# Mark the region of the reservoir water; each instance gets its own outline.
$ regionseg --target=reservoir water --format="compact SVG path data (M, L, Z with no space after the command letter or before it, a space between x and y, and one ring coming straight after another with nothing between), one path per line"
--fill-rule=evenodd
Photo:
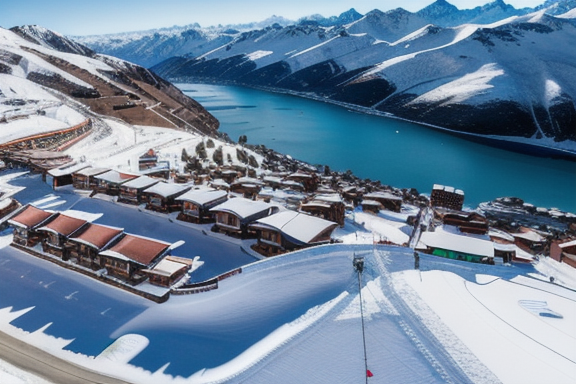
M465 192L465 205L473 209L481 202L504 196L519 197L532 204L549 208L554 207L576 213L576 162L537 157L511 152L472 142L408 122L354 112L342 107L289 95L271 93L242 87L199 84L177 84L185 93L199 102L221 122L220 130L236 141L240 135L246 135L250 144L263 144L267 147L312 164L329 165L332 170L351 171L359 177L379 180L384 184L402 188L415 188L422 193L430 193L433 184L442 184L461 189Z

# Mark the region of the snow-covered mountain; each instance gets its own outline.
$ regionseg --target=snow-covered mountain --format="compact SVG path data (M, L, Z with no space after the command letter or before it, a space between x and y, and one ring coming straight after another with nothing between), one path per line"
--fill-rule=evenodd
M66 128L79 123L89 118L96 119L100 116L109 116L121 119L130 124L198 130L212 135L218 127L218 121L201 106L171 84L143 67L113 57L96 54L89 49L59 34L37 26L27 26L8 30L0 28L0 120L2 124L0 143L4 143L27 135Z
M357 21L339 28L314 25L277 26L242 34L226 45L195 58L175 57L152 68L165 77L189 80L232 81L243 84L288 90L355 105L459 132L499 138L576 153L576 53L571 47L576 39L576 19L569 13L559 16L547 15L544 10L490 24L466 24L455 27L445 27L429 24L420 16L403 10L396 10L385 13L374 11Z

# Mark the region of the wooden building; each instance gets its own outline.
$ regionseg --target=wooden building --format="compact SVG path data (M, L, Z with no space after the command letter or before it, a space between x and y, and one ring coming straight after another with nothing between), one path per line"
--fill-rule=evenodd
M380 203L384 209L395 212L401 212L402 203L403 201L402 197L396 196L391 193L382 191L376 191L378 192L368 193L363 195L363 199L366 200L376 201Z
M233 234L245 238L248 234L248 225L254 221L278 212L279 207L263 202L250 200L243 198L233 198L209 210L214 213L216 221L212 230L222 231L228 234Z
M102 193L107 194L113 196L118 196L120 192L120 186L124 183L130 180L135 179L138 175L127 173L119 172L114 170L110 170L110 171L94 176L98 183L96 190L98 193Z
M464 199L464 193L462 190L456 189L452 187L435 184L433 187L430 198L430 203L432 207L442 207L460 211L462 210Z
M489 229L488 220L482 215L473 211L468 212L464 211L458 211L440 207L434 209L434 217L444 224L458 227L461 232L482 235L487 234Z
M99 257L99 253L106 249L123 235L123 229L96 224L89 224L69 238L69 243L72 245L69 249L69 258L76 258L78 264L97 270L103 268L104 266Z
M177 219L188 222L201 223L215 222L214 214L210 209L228 200L228 192L221 190L209 190L203 189L201 190L191 190L176 198L182 205L182 210Z
M306 192L315 192L318 186L319 180L318 176L314 173L307 173L300 171L290 174L285 177L285 181L291 181L296 182L301 184Z
M152 284L165 287L170 287L184 277L191 268L193 260L174 256L168 256L164 258L152 268L142 270L142 272L148 275L149 281Z
M151 187L161 181L147 176L141 176L134 179L128 181L120 185L119 197L118 201L126 203L139 205L147 202L143 191Z
M250 227L257 232L258 242L254 249L266 256L270 256L292 251L312 246L329 243L331 240L331 234L339 224L299 212L291 211L283 211L255 221Z
M540 253L543 253L546 243L547 243L546 238L537 232L529 228L521 227L519 233L510 233L514 238L514 242L520 249L533 255Z
M54 219L38 228L37 232L43 235L42 247L44 252L60 257L64 260L68 260L70 251L74 246L68 242L68 238L72 237L84 227L88 225L88 221L61 214L57 214Z
M167 212L167 213L181 210L181 203L175 199L192 188L191 186L180 184L160 182L142 191L142 195L146 202L146 209L161 212Z
M494 258L495 252L493 243L491 241L463 235L458 235L438 230L435 232L423 232L420 238L420 242L425 245L424 252L434 255L452 259L478 263L490 264L494 264Z
M576 240L575 239L567 241L552 241L550 248L550 257L559 262L566 263L576 269Z
M230 186L230 192L234 193L239 194L246 198L252 199L256 197L264 184L261 180L255 178L247 177L242 177L234 181Z
M125 234L117 243L106 250L99 253L100 260L100 264L106 269L108 274L121 278L132 283L139 283L145 280L148 276L142 271L153 268L156 263L169 252L170 244L162 241L152 239L129 234Z
M18 201L10 197L0 199L0 230L3 229L3 224L5 220L8 220L10 214L16 211L21 205Z
M46 182L54 188L73 184L73 175L74 173L89 167L89 165L85 163L73 163L71 164L67 164L63 166L49 170L46 177Z
M13 242L19 245L30 247L34 246L41 241L41 234L36 231L37 228L47 223L54 218L57 214L45 211L30 205L26 205L19 210L7 223L14 228Z
M88 167L80 170L76 171L72 174L72 181L73 187L77 189L88 190L93 190L97 189L98 185L98 180L94 177L109 171L111 170L107 168L100 168Z
M338 223L340 226L344 226L345 209L345 205L339 194L320 194L315 196L309 202L303 202L300 206L300 211L331 221Z
M380 210L384 208L380 202L374 200L364 199L361 202L361 206L363 211L366 212L370 212L375 214L379 214Z

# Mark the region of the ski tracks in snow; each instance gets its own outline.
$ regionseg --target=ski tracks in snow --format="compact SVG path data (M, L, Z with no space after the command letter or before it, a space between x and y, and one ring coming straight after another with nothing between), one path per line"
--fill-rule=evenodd
M388 257L384 251L374 250L374 264L383 278L381 286L383 292L399 314L399 325L403 331L443 380L447 383L464 383L487 384L499 383L500 381L458 338L441 320L436 314L418 295L407 283L402 276L392 276L384 262Z

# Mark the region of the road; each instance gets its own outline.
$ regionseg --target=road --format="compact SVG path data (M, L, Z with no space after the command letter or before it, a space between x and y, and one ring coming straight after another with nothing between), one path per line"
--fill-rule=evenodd
M25 371L55 383L62 384L74 383L75 384L129 384L128 382L109 377L79 366L56 357L24 342L2 332L0 332L0 359L5 361Z

